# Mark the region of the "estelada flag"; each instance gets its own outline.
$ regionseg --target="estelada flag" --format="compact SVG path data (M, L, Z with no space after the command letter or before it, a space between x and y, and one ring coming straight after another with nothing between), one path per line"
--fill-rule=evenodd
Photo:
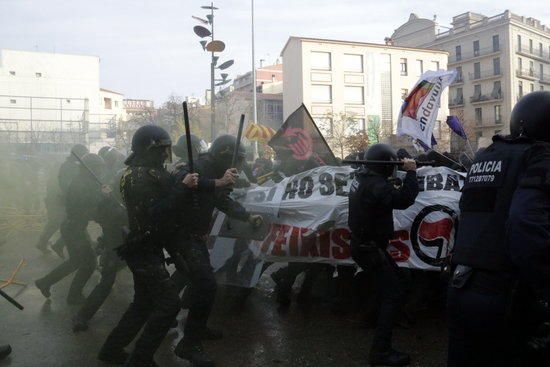
M252 123L248 125L248 126L243 135L249 140L263 142L269 141L275 134L276 132L275 130L267 126L259 124Z
M319 166L330 165L340 165L314 121L304 104L303 104L288 117L282 126L268 143L275 151L278 157L287 167L291 165L293 167L289 171L296 173Z

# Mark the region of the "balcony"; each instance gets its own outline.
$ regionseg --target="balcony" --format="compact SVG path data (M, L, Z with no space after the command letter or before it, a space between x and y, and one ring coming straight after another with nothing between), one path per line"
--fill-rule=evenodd
M494 92L490 94L480 94L470 97L470 101L473 105L474 104L495 103L496 102L502 101L503 97L502 92L498 91L500 92Z
M455 108L464 106L464 100L463 96L458 96L453 99L450 99L449 102L449 108Z
M474 81L482 80L486 79L497 78L501 77L501 71L499 70L487 69L486 70L482 70L478 73L469 73L469 80Z
M534 71L536 70L530 69L517 69L516 71L516 75L517 77L531 80L536 80L540 79L539 75L540 74Z
M451 85L456 85L465 83L464 82L464 76L462 74L458 74L456 78L452 83Z
M516 45L516 51L517 53L527 57L535 59L546 63L550 63L550 52L546 51L547 50L540 50L540 48L536 47L530 48L529 46L525 45Z
M501 49L501 45L499 43L498 47L494 48L493 46L482 48L478 50L473 50L469 52L463 52L459 55L455 54L450 55L448 64L450 65L464 62L479 58L495 55L500 53Z

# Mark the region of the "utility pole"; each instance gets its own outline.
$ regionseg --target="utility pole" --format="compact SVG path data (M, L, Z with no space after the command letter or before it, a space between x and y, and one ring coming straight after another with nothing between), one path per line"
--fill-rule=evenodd
M214 141L216 133L215 122L216 118L215 117L215 72L216 62L214 52L213 50L211 53L211 91L210 95L211 111L211 142ZM214 6L212 1L211 3L211 19L210 17L211 23L211 38L213 42L215 40L214 35Z

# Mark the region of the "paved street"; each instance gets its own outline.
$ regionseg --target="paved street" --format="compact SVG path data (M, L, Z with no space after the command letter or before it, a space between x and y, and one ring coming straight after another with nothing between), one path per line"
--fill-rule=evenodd
M206 350L212 354L221 366L230 367L259 366L366 366L365 358L372 331L360 328L346 316L333 315L326 303L319 301L307 308L294 305L286 312L278 312L273 293L271 280L266 275L259 285L244 302L236 302L233 288L221 288L210 325L224 329L225 336L224 340L206 343ZM23 257L29 264L20 272L19 280L30 283L26 288L11 286L5 290L27 308L20 312L4 300L0 300L0 344L10 343L15 351L8 360L0 362L0 366L39 366L43 367L80 366L105 366L96 360L96 354L107 334L118 320L132 296L132 282L130 273L126 270L121 273L113 293L94 319L89 331L75 335L71 330L71 318L77 308L66 305L65 298L70 278L52 288L52 300L47 302L32 284L33 280L43 275L60 261L54 254L42 255L33 248L36 233L29 233L12 239L0 249L0 277L6 277ZM446 344L445 325L441 316L435 316L423 313L411 330L400 329L396 330L395 347L412 352L415 366L443 366ZM181 336L181 331L172 330L157 354L157 361L162 366L190 366L187 362L177 359L171 351ZM97 273L89 283L87 290L97 281ZM185 318L185 313L181 313L178 318Z

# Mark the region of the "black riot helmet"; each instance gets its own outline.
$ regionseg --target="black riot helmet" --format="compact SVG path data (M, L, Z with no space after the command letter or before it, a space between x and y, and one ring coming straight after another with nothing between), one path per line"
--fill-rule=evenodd
M108 168L117 170L121 168L126 158L124 154L119 151L115 148L111 148L106 152L104 157L101 157L104 159L105 163ZM100 155L99 152L98 155Z
M71 156L75 155L81 158L85 155L89 153L89 151L87 147L81 144L75 144L71 149Z
M550 142L550 91L537 91L526 95L518 101L512 111L510 123L510 132L513 137L523 136L537 140Z
M222 135L215 139L210 148L209 153L214 159L217 165L220 170L224 171L230 168L239 168L242 164L246 156L246 150L243 144L239 142L239 146L236 159L236 167L230 167L231 165L234 152L237 141L236 137L231 135Z
M186 134L179 137L176 145L172 147L174 154L182 160L186 162L188 161L188 156ZM191 143L193 158L196 159L200 154L205 152L207 148L206 143L203 139L200 138L195 135L191 134L190 139L191 137Z
M389 161L397 161L398 159L397 155L394 149L388 144L379 143L371 146L364 154L364 160ZM367 164L366 167L370 170L387 177L391 176L394 171L395 166L386 164Z
M132 152L125 162L128 165L142 165L155 167L162 166L166 160L171 161L171 139L168 133L161 127L154 125L146 125L139 128L135 133L132 139L132 143L131 148Z
M105 160L106 156L110 150L114 149L113 148L109 146L102 146L104 147L100 148L97 154L102 158Z
M82 163L80 169L81 174L89 174L90 170L97 178L101 178L104 172L105 167L105 163L103 159L99 155L91 153L88 153L82 157Z

